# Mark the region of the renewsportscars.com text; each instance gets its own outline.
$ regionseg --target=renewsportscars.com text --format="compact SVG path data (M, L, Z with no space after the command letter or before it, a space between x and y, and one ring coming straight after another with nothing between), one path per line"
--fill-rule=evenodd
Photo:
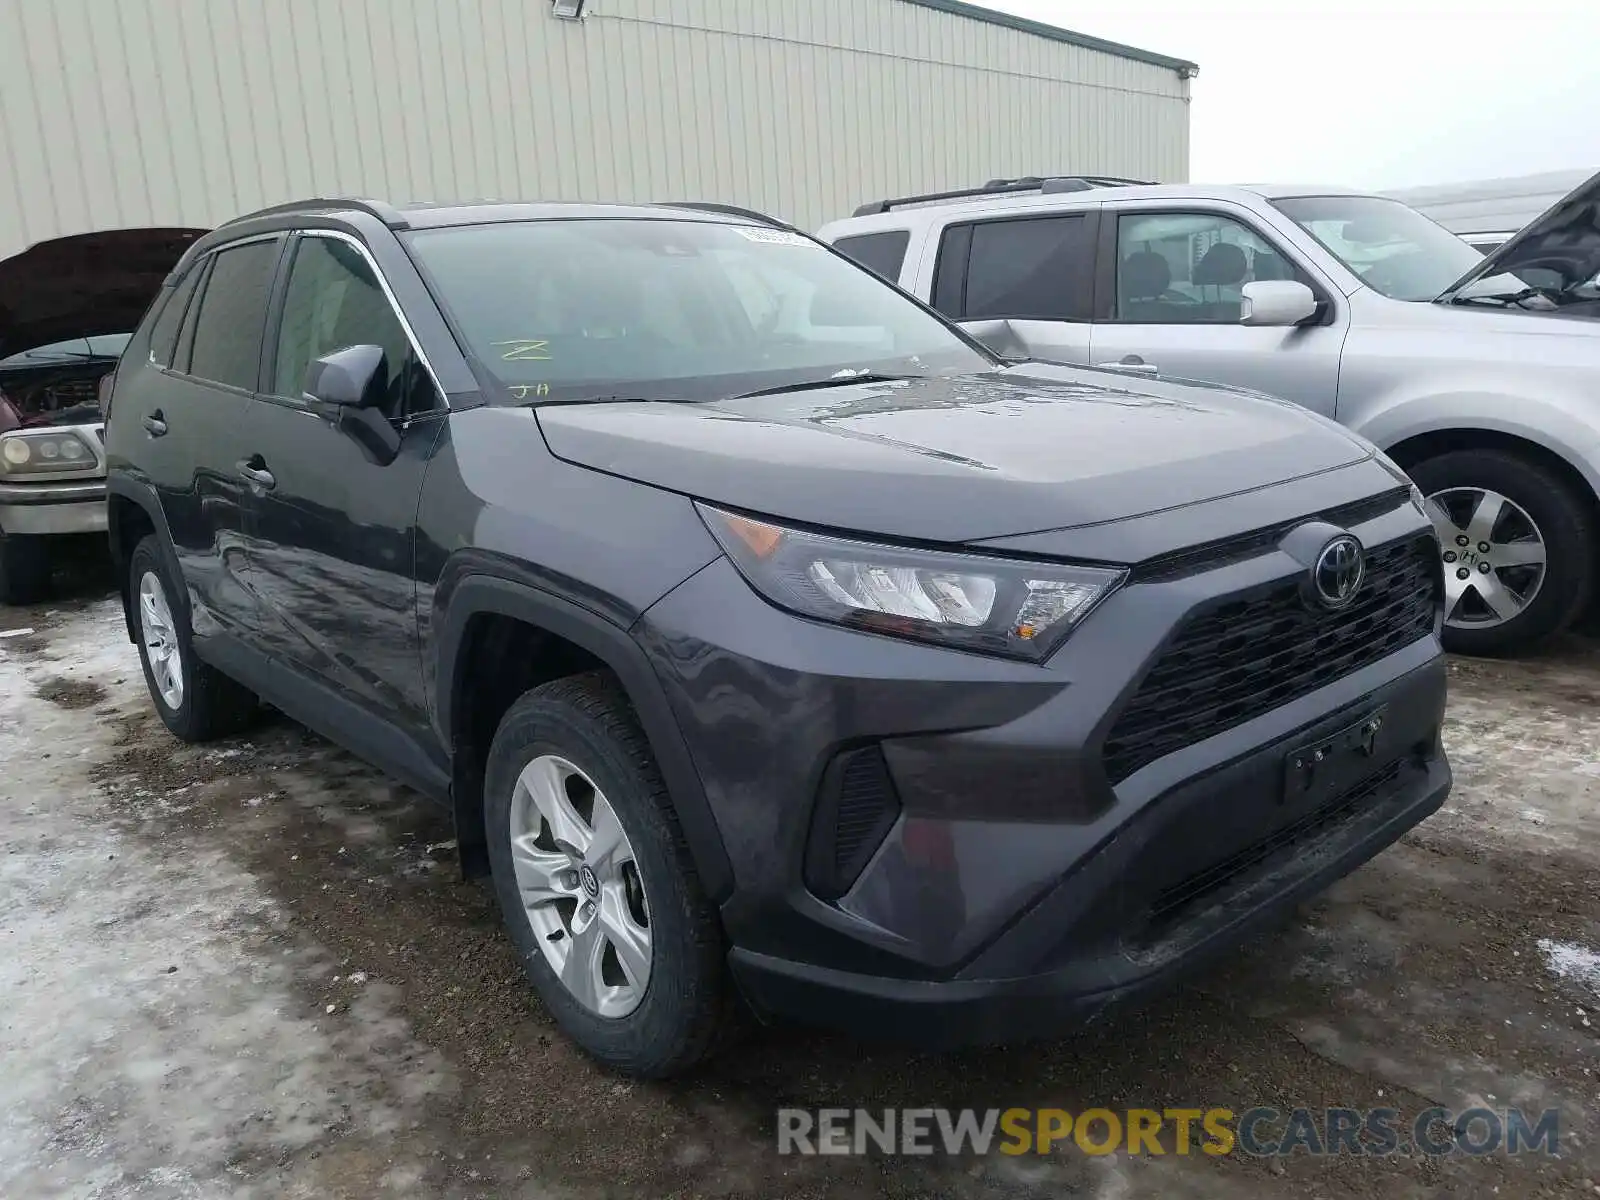
M1253 1107L1245 1109L1185 1108L1072 1111L1048 1108L972 1109L918 1108L873 1110L838 1108L778 1110L777 1147L780 1154L824 1155L1043 1154L1074 1148L1085 1154L1175 1155L1340 1155L1559 1154L1559 1111L1551 1108L1530 1116L1517 1108L1452 1110L1435 1106L1410 1115L1389 1107L1366 1110Z

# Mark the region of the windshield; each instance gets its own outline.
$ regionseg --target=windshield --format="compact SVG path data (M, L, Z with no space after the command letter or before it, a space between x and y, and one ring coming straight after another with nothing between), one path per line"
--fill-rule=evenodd
M995 364L946 326L871 273L800 235L771 228L684 220L583 219L508 223L419 231L408 235L408 245L471 354L521 401L597 398L707 399L864 373L921 376L990 370Z
M1482 254L1457 236L1398 201L1369 196L1292 197L1275 201L1275 206L1299 224L1371 287L1389 298L1411 301L1432 301L1484 259Z
M72 339L31 349L0 359L0 370L22 367L33 368L43 366L79 362L90 359L119 357L131 337L128 332Z

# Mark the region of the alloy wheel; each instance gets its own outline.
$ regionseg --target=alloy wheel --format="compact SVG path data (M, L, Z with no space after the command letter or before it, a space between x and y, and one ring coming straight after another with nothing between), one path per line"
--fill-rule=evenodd
M652 958L651 928L638 861L613 807L590 777L572 763L555 755L542 755L530 761L517 778L509 814L512 863L525 911L547 964L573 997L588 1010L611 1019L626 1017L642 1003L650 978Z
M169 709L175 712L181 708L184 696L184 680L182 654L169 604L160 579L152 572L145 572L139 583L139 615L141 639L158 694Z
M1458 487L1438 491L1427 497L1426 508L1440 541L1443 560L1447 625L1461 629L1485 629L1499 626L1521 615L1536 598L1545 579L1547 550L1542 532L1524 508L1501 493L1481 488Z

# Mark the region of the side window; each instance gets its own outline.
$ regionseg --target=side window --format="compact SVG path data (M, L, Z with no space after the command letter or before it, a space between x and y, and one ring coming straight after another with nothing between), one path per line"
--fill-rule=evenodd
M909 231L895 230L839 238L834 244L834 248L892 283L898 281L909 242Z
M190 373L205 380L250 391L257 388L265 317L280 242L275 239L249 243L217 252L195 316Z
M320 357L356 345L378 345L384 350L387 400L383 409L393 419L430 407L423 389L426 377L417 363L407 334L365 256L343 240L306 234L298 239L289 275L270 388L272 394L300 400L309 365ZM424 400L419 404L411 400L413 390Z
M203 271L203 263L192 267L167 297L152 327L150 343L150 357L158 366L171 367L180 328Z
M1311 284L1304 274L1252 229L1229 217L1210 213L1123 214L1119 219L1113 321L1154 324L1234 324L1240 319L1243 284L1254 281L1293 280Z
M971 320L1008 318L1077 321L1089 320L1092 294L1093 245L1085 215L1071 214L989 221L948 228L943 236L934 289L935 306L951 317Z

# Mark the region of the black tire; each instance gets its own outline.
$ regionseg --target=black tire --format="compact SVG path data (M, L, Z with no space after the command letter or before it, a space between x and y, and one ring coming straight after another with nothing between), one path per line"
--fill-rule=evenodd
M185 742L201 743L242 731L250 726L259 714L259 703L255 695L195 656L186 607L176 600L178 593L165 566L156 537L152 534L139 543L130 559L128 582L140 659L151 698L162 721L172 733ZM146 574L153 574L163 589L172 619L172 629L179 651L179 670L182 680L182 696L176 708L168 704L158 687L144 638L140 606L140 585Z
M46 537L0 534L0 604L19 606L40 602L48 596L51 580L51 567Z
M562 1030L596 1061L613 1070L635 1078L663 1078L686 1071L708 1056L727 1018L728 992L724 978L724 948L719 921L699 882L688 848L645 738L619 685L607 672L594 672L550 682L527 692L506 712L490 748L485 779L486 832L495 892L524 970ZM637 859L649 918L652 957L650 977L638 1006L625 1016L608 1018L580 1004L558 977L541 950L521 898L512 862L510 825L513 794L518 777L532 760L546 754L559 755L588 775L612 805Z
M1450 451L1416 464L1409 473L1425 496L1454 488L1481 488L1499 492L1522 508L1538 527L1546 548L1546 571L1537 593L1522 613L1500 625L1479 629L1446 626L1443 644L1452 652L1480 656L1504 655L1526 650L1567 629L1585 607L1594 585L1597 551L1595 523L1591 505L1562 478L1535 461L1510 451L1487 449Z

